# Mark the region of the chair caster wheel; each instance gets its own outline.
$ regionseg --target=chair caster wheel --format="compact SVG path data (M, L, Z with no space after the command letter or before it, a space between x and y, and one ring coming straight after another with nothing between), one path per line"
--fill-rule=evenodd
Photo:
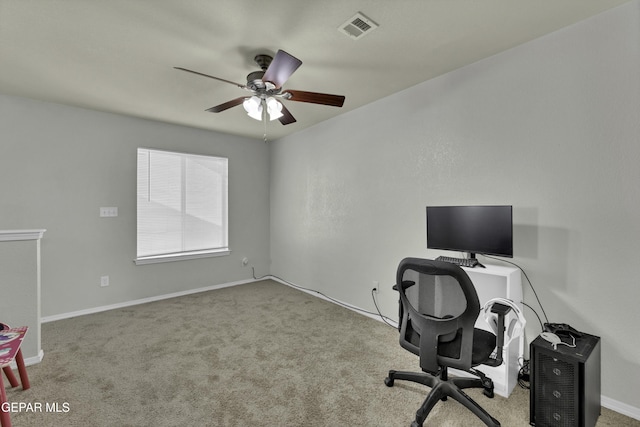
M394 380L388 377L387 376L384 380L385 385L389 387L393 387L394 383Z
M416 421L414 421L411 423L411 427L423 427L416 422Z
M493 389L484 389L483 394L489 398L494 398L494 393Z

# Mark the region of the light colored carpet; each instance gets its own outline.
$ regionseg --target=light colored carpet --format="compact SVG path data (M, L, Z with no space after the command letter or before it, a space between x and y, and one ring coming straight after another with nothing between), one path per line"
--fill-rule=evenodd
M26 409L11 415L14 427L39 426L357 426L409 426L428 389L423 386L397 381L393 388L386 387L383 381L389 369L417 370L417 357L399 347L397 330L382 323L287 286L268 280L44 324L42 330L44 357L42 363L28 368L32 386L30 390L8 389L8 401L42 406L41 411ZM505 426L528 426L529 412L528 390L517 388L508 399L498 396L488 400L478 389L468 393ZM481 421L452 399L437 404L424 426L482 426ZM640 426L639 422L604 409L597 426ZM57 403L59 412L50 411Z

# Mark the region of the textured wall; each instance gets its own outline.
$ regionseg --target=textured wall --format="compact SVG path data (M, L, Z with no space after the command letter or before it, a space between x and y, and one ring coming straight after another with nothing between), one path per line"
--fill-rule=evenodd
M50 316L252 278L251 269L242 266L241 259L247 256L253 265L265 270L269 261L269 224L268 147L260 141L77 108L0 95L0 195L0 229L48 229L42 241L42 316ZM133 264L136 253L136 147L145 147L229 157L229 229L231 256L139 266ZM99 218L100 206L118 206L120 215L114 218ZM110 287L99 287L102 275L110 275Z
M272 144L271 183L271 240L272 274L355 305L373 310L370 292L373 280L381 282L380 305L385 315L396 317L397 295L390 289L398 261L406 256L431 257L440 253L426 250L425 206L443 204L513 204L515 227L515 261L528 272L551 322L566 322L603 338L603 395L623 404L640 409L640 396L633 389L640 381L640 347L630 337L637 335L637 302L640 298L636 257L640 252L640 167L640 43L640 2L634 1L578 24L429 81ZM527 310L529 341L541 331L532 311ZM523 277L525 301L543 315Z

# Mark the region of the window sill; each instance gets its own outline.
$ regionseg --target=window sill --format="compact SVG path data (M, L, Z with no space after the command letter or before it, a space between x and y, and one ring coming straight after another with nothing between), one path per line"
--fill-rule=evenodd
M141 265L159 263L205 258L224 256L229 255L231 251L227 248L225 249L220 249L199 251L158 255L139 257L134 260L136 265Z

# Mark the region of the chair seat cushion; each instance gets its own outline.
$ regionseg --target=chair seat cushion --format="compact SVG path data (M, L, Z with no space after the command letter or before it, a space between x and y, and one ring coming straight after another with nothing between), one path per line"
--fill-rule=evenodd
M495 349L496 347L496 337L493 333L476 328L474 330L472 364L474 366L481 364L487 361ZM460 346L459 340L456 339L450 342L440 343L438 349L439 355L452 358L456 358L459 356Z

